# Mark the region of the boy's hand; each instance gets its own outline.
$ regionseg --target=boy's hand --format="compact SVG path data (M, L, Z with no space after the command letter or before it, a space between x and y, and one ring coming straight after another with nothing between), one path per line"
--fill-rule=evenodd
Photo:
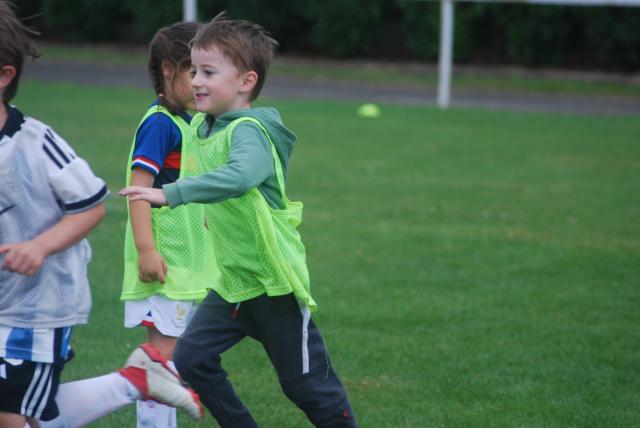
M139 273L139 277L142 282L148 283L158 281L163 284L165 283L165 279L168 269L168 267L163 257L157 250L154 249L149 251L139 252L138 267Z
M0 246L0 254L5 254L2 266L2 270L29 276L34 275L41 267L48 254L44 248L33 241L26 241L17 243L7 244Z
M120 196L127 196L130 202L141 200L146 201L152 204L157 205L169 205L165 194L162 189L156 189L148 187L136 186L130 186L121 190L119 193Z

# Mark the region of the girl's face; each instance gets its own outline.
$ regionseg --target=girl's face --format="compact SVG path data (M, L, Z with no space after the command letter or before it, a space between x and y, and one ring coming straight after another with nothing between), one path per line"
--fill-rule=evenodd
M183 110L194 110L196 107L195 101L191 89L191 70L188 68L182 71L177 71L177 74L173 77L172 81L168 82L170 89L170 101Z

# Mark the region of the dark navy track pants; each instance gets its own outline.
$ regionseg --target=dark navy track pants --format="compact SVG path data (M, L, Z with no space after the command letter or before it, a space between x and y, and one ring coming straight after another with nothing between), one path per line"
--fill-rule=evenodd
M236 394L221 365L221 354L247 336L251 337L261 342L276 370L281 387L286 396L307 415L308 419L317 427L336 428L357 426L349 399L342 384L331 366L326 348L321 335L310 316L307 308L301 308L293 295L269 297L265 294L237 305L226 302L213 290L200 305L185 332L178 340L174 352L174 362L179 373L200 396L203 402L222 428L258 427L256 422Z

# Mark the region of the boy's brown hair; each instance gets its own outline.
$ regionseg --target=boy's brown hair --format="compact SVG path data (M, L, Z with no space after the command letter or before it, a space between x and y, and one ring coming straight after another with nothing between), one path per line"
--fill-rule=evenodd
M14 98L17 92L20 77L26 55L35 58L39 56L37 52L33 41L31 37L38 34L21 23L15 14L10 4L5 1L0 1L0 67L8 66L13 66L16 70L16 74L11 83L5 89L2 95L2 102L8 102Z
M201 49L209 49L213 46L217 47L223 54L229 58L238 70L242 72L255 71L259 77L249 96L249 101L254 101L260 93L265 81L268 69L278 43L260 26L249 21L228 19L223 11L208 23L201 26L192 43L192 48Z

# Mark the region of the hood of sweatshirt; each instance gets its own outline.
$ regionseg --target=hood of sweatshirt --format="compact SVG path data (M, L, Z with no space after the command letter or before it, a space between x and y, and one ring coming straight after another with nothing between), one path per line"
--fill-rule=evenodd
M223 129L234 120L243 117L251 117L257 119L267 131L275 147L283 168L286 180L288 161L293 149L296 139L295 134L286 128L277 109L270 107L255 107L257 108L242 109L229 111L216 118L213 128L214 133Z

